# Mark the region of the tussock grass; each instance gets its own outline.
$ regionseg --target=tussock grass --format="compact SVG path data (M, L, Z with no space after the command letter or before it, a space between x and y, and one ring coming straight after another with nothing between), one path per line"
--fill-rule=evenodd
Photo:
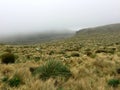
M61 77L63 77L68 78L72 75L70 70L64 65L63 66L62 62L53 60L50 60L46 62L46 64L39 67L35 69L36 70L32 73L35 75L35 74L39 74L39 78L43 80L46 80L50 78Z

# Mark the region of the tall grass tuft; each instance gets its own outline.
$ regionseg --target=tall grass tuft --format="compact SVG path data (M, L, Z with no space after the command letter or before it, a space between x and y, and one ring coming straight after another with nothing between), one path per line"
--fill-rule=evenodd
M37 68L36 69L33 73L35 76L37 73L42 80L46 80L50 78L62 77L67 78L68 78L72 75L70 70L64 65L63 66L62 62L53 60L48 60L50 61L46 62L47 63Z

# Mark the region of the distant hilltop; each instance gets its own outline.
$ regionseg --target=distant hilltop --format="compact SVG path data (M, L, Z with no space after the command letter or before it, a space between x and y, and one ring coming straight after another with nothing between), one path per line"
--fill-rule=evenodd
M112 33L110 34L115 33L120 33L120 23L116 24L113 24L101 26L88 28L82 29L76 32L77 35L89 35L87 34L91 35L90 34L94 35L100 33L98 34L103 34L110 33L108 34Z

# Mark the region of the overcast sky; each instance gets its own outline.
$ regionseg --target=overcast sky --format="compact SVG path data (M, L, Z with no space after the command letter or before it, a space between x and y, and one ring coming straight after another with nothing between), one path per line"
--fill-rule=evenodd
M99 26L100 25L115 23L120 23L120 0L0 0L0 36L6 36L6 35L32 32L38 32L52 30L76 30L87 27Z

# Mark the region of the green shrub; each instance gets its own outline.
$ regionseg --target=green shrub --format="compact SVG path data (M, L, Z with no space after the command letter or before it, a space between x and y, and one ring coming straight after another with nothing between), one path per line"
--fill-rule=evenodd
M16 75L14 76L8 81L8 85L12 87L16 87L20 85L21 81L20 77Z
M11 53L6 53L2 55L1 58L1 62L6 64L10 63L14 63L15 61L15 55Z
M46 64L37 68L33 73L34 75L39 74L39 76L42 80L46 80L46 79L58 77L58 76L68 78L72 75L69 69L59 61L51 60L49 60Z
M120 81L117 79L111 79L108 81L108 85L112 86L113 87L117 87L120 83Z
M8 81L8 77L6 76L2 78L2 82L7 82Z

